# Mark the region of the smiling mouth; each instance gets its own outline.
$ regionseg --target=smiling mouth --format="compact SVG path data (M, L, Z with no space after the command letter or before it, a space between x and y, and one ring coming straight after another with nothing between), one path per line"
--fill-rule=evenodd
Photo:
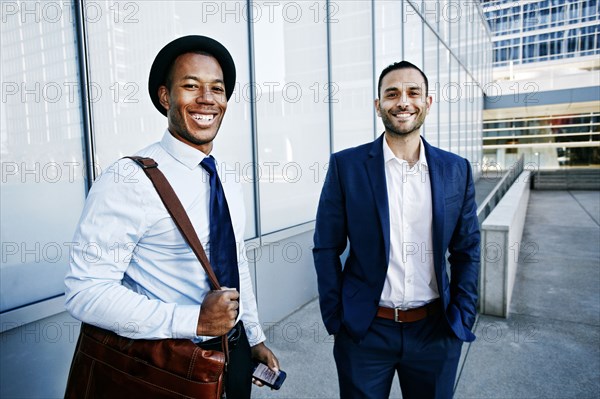
M406 120L410 118L413 114L414 113L406 112L400 112L396 113L391 114L396 118L402 120Z
M201 122L210 122L214 119L215 115L211 114L193 114L191 115L194 120Z

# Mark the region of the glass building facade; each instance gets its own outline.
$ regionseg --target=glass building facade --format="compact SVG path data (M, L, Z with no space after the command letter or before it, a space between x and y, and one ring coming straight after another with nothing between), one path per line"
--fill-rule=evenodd
M501 158L493 158L498 163L504 165L512 165L518 160L518 156L522 153L528 154L527 162L534 165L557 166L579 166L600 165L600 112L591 112L587 114L578 114L552 115L532 117L515 117L507 119L497 119L484 122L484 136L483 141L486 154L502 154Z
M0 105L0 148L2 172L0 196L2 261L0 267L1 397L61 397L78 331L78 323L63 312L63 280L72 247L91 244L71 241L88 190L94 179L115 160L159 140L166 128L166 120L152 106L147 93L147 76L154 57L166 43L181 35L198 34L215 37L231 51L236 63L238 80L214 149L236 169L225 172L242 181L247 209L246 247L262 322L269 327L317 295L311 249L316 207L331 152L371 141L384 131L373 106L380 71L389 64L406 58L422 68L429 77L433 105L423 130L428 142L469 158L477 175L481 169L484 89L491 79L492 53L491 35L481 8L476 2L428 1L309 1L168 1L28 1L2 2L1 49L2 101ZM30 358L20 354L35 352L40 359L32 369ZM122 246L115 242L114 255L120 257Z
M600 87L600 2L593 0L557 0L523 1L495 0L482 2L484 12L493 33L494 55L493 83L487 93L484 117L484 164L508 168L523 154L527 162L539 168L552 169L563 167L600 167Z
M600 3L596 0L559 0L525 1L492 0L483 2L485 14L494 35L494 66L505 66L511 62L521 64L566 58L592 56L600 53Z

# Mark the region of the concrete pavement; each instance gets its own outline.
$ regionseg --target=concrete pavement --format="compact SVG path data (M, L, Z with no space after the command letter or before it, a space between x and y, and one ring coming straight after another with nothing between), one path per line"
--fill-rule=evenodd
M509 319L480 315L475 327L476 342L463 346L463 361L459 368L455 394L456 399L495 398L600 398L600 191L532 191L522 242L514 249L519 255L519 264ZM314 300L269 329L267 343L279 357L282 368L288 372L288 377L280 391L271 391L266 388L254 388L253 398L339 398L336 371L332 353L333 341L327 334L321 320L317 300ZM396 378L389 398L402 398Z
M474 330L479 339L470 346L457 386L455 398L599 398L600 391L600 191L531 191L531 193L524 232L520 247L519 263L509 319L504 319L481 315Z

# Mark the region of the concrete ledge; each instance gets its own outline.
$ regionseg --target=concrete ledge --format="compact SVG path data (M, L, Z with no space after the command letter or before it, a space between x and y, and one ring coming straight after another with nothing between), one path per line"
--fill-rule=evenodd
M515 278L522 235L530 191L531 171L523 171L487 218L483 221L481 229L482 237L480 292L480 311L484 314L502 317L508 317L510 304Z

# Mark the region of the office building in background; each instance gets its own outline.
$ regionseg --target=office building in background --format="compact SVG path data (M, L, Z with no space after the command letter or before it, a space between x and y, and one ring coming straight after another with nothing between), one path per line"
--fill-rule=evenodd
M483 146L485 165L498 165L504 169L509 168L523 153L526 163L544 169L555 169L561 167L599 167L600 162L600 3L596 0L554 0L532 1L493 0L481 2L493 36L494 53L493 68L493 81L486 91Z

